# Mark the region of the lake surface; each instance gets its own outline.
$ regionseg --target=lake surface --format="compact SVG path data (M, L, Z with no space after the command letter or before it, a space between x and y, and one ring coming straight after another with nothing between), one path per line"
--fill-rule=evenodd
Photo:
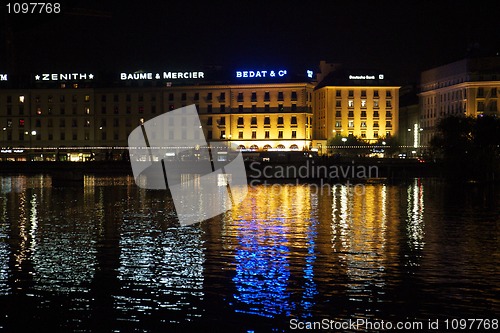
M50 176L22 176L0 176L0 332L274 332L291 331L294 325L330 320L339 323L362 319L373 323L407 321L422 322L439 321L439 331L443 330L445 320L469 318L498 319L500 312L500 242L500 189L492 185L448 184L438 180L413 179L397 184L333 185L262 185L251 187L245 201L224 214L193 226L179 227L169 192L138 189L131 177L86 177L83 185L53 186ZM365 325L354 330L329 328L322 331L378 331Z

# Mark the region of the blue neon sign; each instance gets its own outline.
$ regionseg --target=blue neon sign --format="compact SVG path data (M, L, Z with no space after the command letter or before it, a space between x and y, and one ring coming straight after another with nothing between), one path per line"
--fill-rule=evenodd
M281 69L277 70L248 70L236 71L236 78L270 78L283 77L287 75L287 70Z

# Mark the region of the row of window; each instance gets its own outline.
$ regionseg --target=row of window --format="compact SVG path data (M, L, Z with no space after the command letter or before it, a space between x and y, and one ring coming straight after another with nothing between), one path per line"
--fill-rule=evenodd
M348 123L348 128L354 128L355 126L355 124L353 120L349 120ZM340 128L342 128L342 122L340 121L336 121L335 123L335 127ZM360 127L363 128L367 128L367 122L363 121L360 122ZM386 121L386 125L384 125L388 128L392 127L392 122L390 121ZM373 123L373 127L375 128L379 127L379 123L378 121L374 121Z
M252 105L250 109L245 109L243 105L239 105L237 110L241 113L249 110L253 113L262 112L270 113L271 112L296 112L298 109L296 104L291 104L291 107L286 107L282 104L278 104L278 108L273 108L267 103L263 108ZM206 108L206 113L227 113L226 105L221 104L216 112L210 103ZM55 114L54 110L51 106L45 110L40 107L36 107L36 115L42 115L46 114L51 115ZM18 107L18 115L25 115L25 110L24 106L20 105ZM140 106L136 109L138 114L145 114L145 106ZM149 110L151 114L157 114L157 106L151 105ZM125 107L125 114L132 114L132 107L129 105ZM60 107L58 115L66 115L66 107ZM11 105L6 107L6 115L11 115L13 114ZM109 109L105 106L101 106L101 114L107 114ZM118 106L113 106L113 114L119 114L120 110ZM89 115L91 111L90 107L84 107L83 113ZM72 114L75 115L79 112L77 107L72 107ZM168 110L174 110L176 107L173 103L168 106ZM308 112L313 112L309 107Z
M262 137L259 137L257 131L251 131L251 135L250 138L246 138L243 131L238 131L237 139L243 140L248 139L297 139L297 131L290 131L290 136L286 138L284 135L284 131L281 130L277 131L277 137L271 137L271 131L265 130ZM221 130L219 133L219 139L223 140L226 139L235 139L226 134L226 130ZM213 131L209 130L207 133L207 140L213 140Z
M25 96L23 95L19 95L18 98L18 103L20 104L24 104L25 102ZM78 101L78 95L72 95L71 97L71 101L75 103L79 102ZM12 96L8 95L6 99L7 104L12 104L13 100ZM91 98L90 95L84 95L84 99L83 97L84 102L90 102ZM59 98L59 102L65 102L66 100L66 95L60 95ZM39 95L34 98L35 103L39 104L40 102L41 104L41 99ZM53 103L54 101L53 96L48 96L47 99L47 103Z
M365 139L367 138L367 134L365 131L361 131L360 133L360 137L363 139ZM374 131L373 134L373 138L377 139L378 137L379 139L379 133L378 131ZM387 138L391 137L391 133L390 131L386 131L385 133L385 137ZM350 131L349 133L348 131L348 136L354 136L354 132Z
M26 134L26 132L20 131L18 134L18 141L26 141L32 138L38 141L42 140L42 136L41 133L31 134ZM71 140L75 141L80 140L90 140L90 132L85 132L79 137L77 132L73 132L71 136ZM67 140L66 132L60 132L58 138L62 141ZM50 141L54 140L54 133L48 133L46 138ZM12 141L13 137L10 131L5 139L8 141ZM113 139L115 140L119 140L119 134L114 132ZM106 134L103 132L104 136L102 137L106 138Z
M274 95L278 101L285 101L285 94L283 91L279 91ZM226 92L220 92L217 97L218 102L226 102ZM245 102L245 94L242 92L238 92L237 97L237 102ZM296 91L291 91L290 96L291 101L298 101L298 95ZM257 102L257 92L253 91L250 95L250 102ZM264 95L264 101L271 101L271 92L265 90ZM213 101L214 97L212 92L208 92L205 96L205 101ZM200 100L200 94L196 91L192 96L192 100L196 101ZM180 93L181 96L180 99L185 102L188 98L188 94L184 92L185 93ZM169 101L175 101L175 93L169 93L168 98Z
M338 110L337 110L335 114L336 119L337 118L341 118L342 116L342 111ZM390 111L386 111L385 114L385 118L392 118L392 112ZM366 118L367 116L367 112L365 111L361 111L360 116L362 118ZM354 111L350 110L349 112L348 110L348 116L349 118L353 118L354 116ZM380 116L378 111L374 111L373 114L373 118L377 118Z
M366 108L367 106L367 100L365 99L361 99L360 101L360 105L358 105L362 108ZM355 103L354 100L350 100L352 99L348 100L348 107L351 108L355 107ZM376 108L381 107L379 106L379 102L378 100L374 100L373 103L373 107ZM336 100L335 106L338 107L342 107L342 101L340 100ZM388 107L392 107L392 103L391 100L386 100L385 106Z
M18 119L18 128L23 128L27 125L25 119ZM91 127L91 119L83 119L83 127ZM112 123L114 127L120 127L120 118L114 118ZM75 128L78 127L78 121L76 118L72 118L70 124L71 122L71 127ZM67 125L66 119L59 119L59 127L63 128ZM50 128L54 127L54 123L53 119L48 118L47 121L47 127ZM5 129L13 127L13 123L12 119L7 119L6 123L6 127ZM34 126L39 128L42 127L42 123L40 119L35 119ZM124 120L127 127L132 127L132 122L131 118L127 118ZM107 127L107 119L103 118L100 122L100 127ZM139 121L139 123L144 123L144 119L142 117Z
M455 90L450 92L444 93L439 95L440 102L460 101L467 98L467 93L466 89ZM486 89L482 87L478 87L476 93L476 98L497 98L498 96L497 89L498 88L494 87L490 89ZM427 96L424 100L425 105L433 104L436 103L436 96Z
M216 120L217 125L222 126L226 126L226 117L221 117ZM284 126L284 117L278 115L276 125L279 126ZM290 126L296 126L298 125L296 116L292 116L290 119ZM245 126L244 117L238 117L237 122L237 126ZM271 125L271 118L267 116L263 118L264 122L264 125ZM257 117L251 117L250 124L252 126L257 126ZM213 118L208 116L207 120L206 125L210 126L213 125ZM312 125L312 118L306 118L306 123L309 123L309 125Z
M386 98L388 98L392 97L392 93L390 90L386 90L385 93ZM373 97L375 98L379 97L379 91L377 90L373 90ZM348 90L348 97L354 97L354 90ZM367 95L367 91L365 90L361 90L361 97L366 97ZM336 97L341 97L341 94L342 90L336 90Z
M338 97L342 97L342 91L346 91L344 90L337 89L336 91L335 89L335 96ZM392 96L392 91L390 90L385 90L385 97L387 98L391 98ZM373 98L378 98L380 97L379 92L379 90L373 90ZM367 97L367 90L360 90L360 95L363 99L363 97ZM354 90L348 90L348 97L354 97ZM320 96L320 97L325 98L327 92L323 91Z
M282 91L278 91L275 95L278 101L285 101L285 93ZM220 92L217 97L218 102L222 102L226 101L226 92ZM290 91L290 98L293 102L298 100L298 95L296 91ZM238 102L244 102L245 98L245 94L240 91L237 95ZM271 101L271 92L265 90L264 95L264 101ZM253 91L250 95L250 100L253 102L257 102L257 92ZM205 96L205 101L213 101L213 92L208 92ZM196 101L200 100L200 93L196 92L192 94L192 100ZM188 100L188 94L184 92L180 94L180 100L184 101ZM168 101L175 101L175 93L168 93ZM25 96L21 94L18 98L18 102L22 105L25 101ZM131 102L132 98L132 94L125 94L125 102ZM144 95L140 93L137 97L138 102L144 102ZM59 95L59 102L65 102L67 95ZM71 102L78 102L78 95L71 95ZM108 95L101 95L101 102L108 102ZM119 102L119 94L113 94L113 102ZM7 97L7 104L11 104L13 101L13 97L9 94ZM84 95L84 102L90 102L92 96L88 95ZM54 99L52 95L47 96L47 103L53 103ZM153 93L150 97L151 102L156 102L157 96ZM41 103L41 96L34 96L35 103Z

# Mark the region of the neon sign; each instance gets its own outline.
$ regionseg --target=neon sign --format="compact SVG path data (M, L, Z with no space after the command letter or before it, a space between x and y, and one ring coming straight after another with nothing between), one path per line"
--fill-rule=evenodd
M94 79L94 74L90 73L57 73L59 74L53 73L45 73L41 74L36 74L35 76L35 80L38 81L59 81L80 80L90 80Z
M256 70L240 71L236 71L236 78L265 78L269 77L272 78L279 77L283 77L287 75L287 70L280 69L282 70Z
M374 80L376 76L374 75L349 75L349 79L354 80ZM379 73L378 78L380 80L384 79L384 75Z
M8 76L9 75L5 74L0 73L0 81L8 81Z
M185 72L166 72L158 73L148 72L120 73L120 80L151 80L156 79L154 80L165 79L205 79L205 73L201 71L187 71Z

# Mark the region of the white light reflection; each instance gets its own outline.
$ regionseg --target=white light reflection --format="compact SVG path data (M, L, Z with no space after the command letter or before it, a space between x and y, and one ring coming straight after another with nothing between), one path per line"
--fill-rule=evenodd
M353 303L345 305L355 307L351 310L361 314L366 313L367 309L362 307L372 302L378 303L384 294L383 289L386 283L387 243L386 229L390 218L387 213L388 197L386 185L366 185L363 192L356 191L356 188L347 184L334 188L332 199L332 246L333 252L338 258L338 270L340 274L345 274L348 300Z
M10 224L7 215L7 199L5 195L1 195L0 198L0 296L4 296L10 294L11 290L8 280L10 272L9 265L10 250L8 242L9 236ZM2 184L6 183L10 185L10 177L8 177L8 182L6 182L4 178L0 177ZM4 188L2 185L2 189ZM3 191L0 193L4 193Z
M125 213L120 232L120 266L118 270L118 278L121 282L121 288L118 294L114 295L114 308L120 312L119 316L120 320L131 322L138 320L139 316L149 316L165 309L169 322L180 322L189 319L185 317L200 317L203 310L197 307L203 295L203 264L205 260L203 251L202 232L198 226L174 227L162 230L160 220L164 221L164 214L160 219L145 206L141 211L137 211L135 206L131 211ZM161 208L169 212L174 208L170 206ZM144 203L151 200L146 198Z
M409 248L413 251L418 250L423 250L425 243L424 239L425 233L425 225L423 216L424 208L424 191L423 186L420 181L420 179L415 179L413 183L407 187L407 211L406 230ZM408 261L407 265L412 266L419 265L417 260L419 256L417 255L412 257L408 257Z

